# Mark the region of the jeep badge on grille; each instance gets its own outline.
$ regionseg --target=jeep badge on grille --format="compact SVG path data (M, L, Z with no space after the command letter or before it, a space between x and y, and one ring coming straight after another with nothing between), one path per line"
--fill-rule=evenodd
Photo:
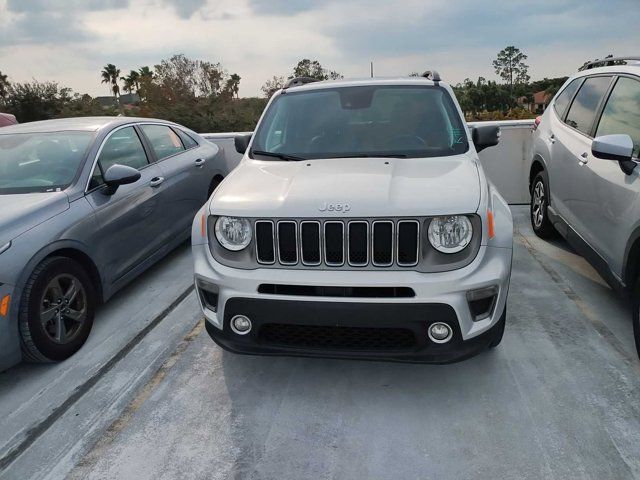
M331 211L340 212L347 212L351 210L351 206L347 203L342 204L340 203L330 203L324 202L317 208L322 212L326 211L333 212Z

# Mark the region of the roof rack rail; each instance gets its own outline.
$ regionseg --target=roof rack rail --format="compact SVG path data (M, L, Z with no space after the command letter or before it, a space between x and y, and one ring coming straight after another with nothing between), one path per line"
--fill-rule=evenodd
M318 79L309 77L296 77L288 80L285 84L283 88L284 89L286 89L291 87L295 87L319 81Z
M426 70L421 76L425 78L431 80L435 82L440 82L441 78L439 74L436 70Z
M627 61L633 61L640 62L640 56L623 56L617 57L609 56L602 59L597 59L591 62L587 62L579 68L579 71L600 67L606 66L621 65L626 65Z

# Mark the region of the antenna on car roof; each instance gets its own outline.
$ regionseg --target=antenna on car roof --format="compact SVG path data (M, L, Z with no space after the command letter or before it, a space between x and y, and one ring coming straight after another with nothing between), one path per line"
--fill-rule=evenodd
M288 80L284 86L283 89L287 89L291 87L295 87L319 81L318 79L309 77L296 77Z
M611 55L601 59L597 59L593 61L587 62L578 69L581 71L599 67L619 65L626 65L628 61L640 62L640 56L626 56L614 57Z
M435 83L441 82L441 78L438 72L434 70L428 70L423 73L422 76L423 77L427 79L431 80Z

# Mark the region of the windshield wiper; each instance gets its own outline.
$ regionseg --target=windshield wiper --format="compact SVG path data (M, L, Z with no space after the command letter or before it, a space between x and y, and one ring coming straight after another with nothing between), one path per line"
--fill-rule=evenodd
M329 157L332 158L408 158L406 154L387 154L365 153L360 154L351 154L341 155L337 157Z
M286 154L256 150L252 150L251 153L255 155L258 155L272 157L287 161L295 161L308 160L305 158Z

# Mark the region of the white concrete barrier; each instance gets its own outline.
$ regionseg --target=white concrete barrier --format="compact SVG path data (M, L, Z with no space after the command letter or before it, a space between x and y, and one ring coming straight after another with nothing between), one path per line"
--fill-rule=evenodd
M487 175L504 197L511 204L529 204L528 178L532 155L532 128L535 120L510 120L508 121L497 121L469 122L469 126L480 125L498 125L501 129L501 138L498 146L485 149L478 155ZM235 167L243 156L236 152L233 139L236 134L252 133L250 132L229 132L225 133L209 133L201 134L208 140L216 144L223 149L229 171Z

